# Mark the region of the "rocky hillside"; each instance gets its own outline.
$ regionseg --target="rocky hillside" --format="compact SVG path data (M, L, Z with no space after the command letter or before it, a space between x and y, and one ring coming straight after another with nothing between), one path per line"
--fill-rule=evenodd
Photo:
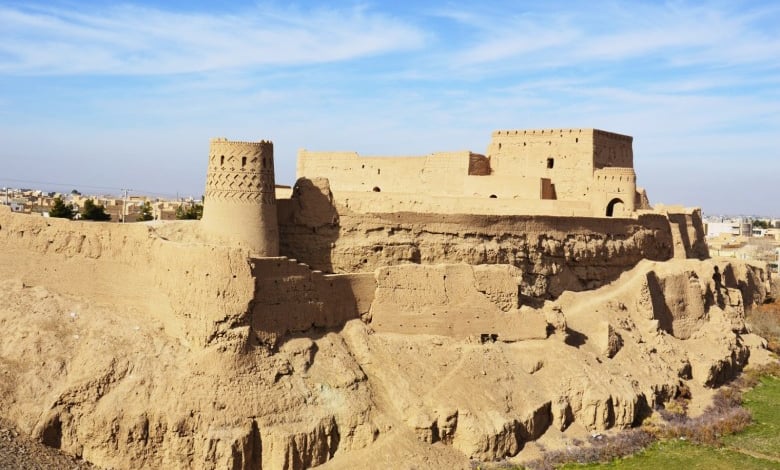
M685 389L703 396L739 371L761 347L761 341L744 330L744 312L767 294L762 269L744 263L694 260L643 261L601 288L584 292L567 292L539 305L526 305L517 290L527 280L512 264L463 271L463 266L427 265L378 269L366 313L337 326L285 333L272 345L257 341L257 284L253 260L237 250L221 249L199 239L194 224L120 226L48 220L0 212L0 409L3 417L36 440L103 467L116 468L343 468L468 468L472 461L491 461L519 455L535 440L554 442L588 433L630 427ZM407 320L422 325L443 314L461 319L459 332L396 329ZM724 275L720 287L711 280L716 265ZM470 329L466 322L482 316L491 320ZM277 308L276 316L297 316L293 302L288 312ZM479 281L488 274L504 280L499 284Z

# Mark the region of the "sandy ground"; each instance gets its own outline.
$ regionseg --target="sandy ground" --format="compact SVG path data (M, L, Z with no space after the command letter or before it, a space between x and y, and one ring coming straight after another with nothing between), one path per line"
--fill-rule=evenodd
M13 425L0 418L0 470L48 470L52 469L69 470L92 470L100 468L86 462L81 461L31 439L18 431Z

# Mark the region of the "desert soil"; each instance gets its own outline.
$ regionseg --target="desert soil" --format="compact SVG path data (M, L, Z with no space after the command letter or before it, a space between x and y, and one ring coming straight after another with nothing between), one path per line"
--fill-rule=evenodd
M0 418L0 470L48 470L52 469L71 470L93 470L98 468L86 462L81 461L40 443L19 432L12 424Z

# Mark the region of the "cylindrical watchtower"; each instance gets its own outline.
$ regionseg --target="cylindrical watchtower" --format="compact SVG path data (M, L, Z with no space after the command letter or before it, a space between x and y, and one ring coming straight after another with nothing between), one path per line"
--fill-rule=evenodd
M243 142L229 141L223 138L211 139L202 224L204 229L224 243L249 249L255 256L278 256L279 241L275 194L275 184L273 154L273 143L269 141L253 142Z

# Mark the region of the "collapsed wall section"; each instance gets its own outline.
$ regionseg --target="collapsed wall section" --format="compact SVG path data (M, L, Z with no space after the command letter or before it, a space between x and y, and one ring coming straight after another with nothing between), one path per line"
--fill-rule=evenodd
M252 273L256 280L255 294L251 317L252 329L261 343L275 346L280 338L292 334L318 329L330 329L343 326L348 320L356 318L367 313L373 299L375 283L373 273L334 275L325 275L320 271L313 271L308 265L283 257L275 258L260 258L252 260Z
M667 215L671 224L675 247L675 257L682 258L693 258L704 259L709 258L709 251L706 240L701 210L697 208L688 209L682 208L669 208L663 210Z
M472 266L464 264L434 265L407 265L379 268L376 273L376 289L370 312L370 323L373 331L407 334L428 334L460 338L483 337L509 342L531 339L546 339L548 326L543 314L534 310L520 310L520 285L522 281L522 274L518 268L506 265L486 265Z

